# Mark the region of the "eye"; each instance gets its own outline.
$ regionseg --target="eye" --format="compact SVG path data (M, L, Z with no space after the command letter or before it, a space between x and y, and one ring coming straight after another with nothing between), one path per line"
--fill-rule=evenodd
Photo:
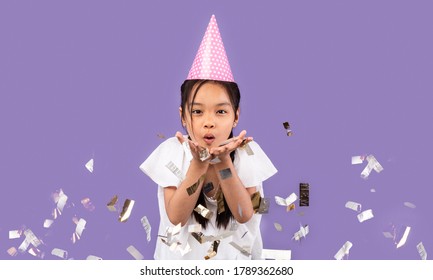
M198 109L194 109L191 111L193 115L197 115L202 113L202 111Z
M225 110L219 110L218 109L217 114L227 114L227 111Z

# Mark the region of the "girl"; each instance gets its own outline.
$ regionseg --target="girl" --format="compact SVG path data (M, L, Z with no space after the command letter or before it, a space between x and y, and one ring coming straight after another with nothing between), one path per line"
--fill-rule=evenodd
M236 126L239 120L240 93L237 84L234 82L214 15L211 20L187 79L181 87L181 104L179 111L182 124L188 135L177 132L176 136L164 141L139 168L158 184L158 196L160 216L159 237L156 244L155 259L261 259L262 242L260 230L260 222L261 216L257 213L262 194L262 182L271 176L277 171L266 155L252 137L246 137L245 129L234 137L232 129Z

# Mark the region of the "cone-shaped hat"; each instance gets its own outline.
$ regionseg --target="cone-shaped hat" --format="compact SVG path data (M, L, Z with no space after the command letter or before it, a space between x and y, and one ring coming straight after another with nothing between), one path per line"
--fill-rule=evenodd
M204 79L234 82L233 76L231 70L225 50L215 17L213 14L203 38L191 68L188 75L187 80L198 79Z

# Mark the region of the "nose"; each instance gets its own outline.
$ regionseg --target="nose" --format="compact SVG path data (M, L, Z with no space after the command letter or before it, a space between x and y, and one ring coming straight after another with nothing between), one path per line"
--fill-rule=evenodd
M215 126L215 122L213 117L208 115L207 115L204 122L204 127L208 129L210 128L214 128Z

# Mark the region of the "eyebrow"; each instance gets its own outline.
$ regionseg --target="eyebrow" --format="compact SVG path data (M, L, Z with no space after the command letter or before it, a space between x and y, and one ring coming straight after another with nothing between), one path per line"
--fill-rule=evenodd
M228 102L224 102L216 104L216 106L230 106L232 105ZM193 105L198 106L204 106L204 104L195 102L194 103L190 103L190 106L195 106Z

